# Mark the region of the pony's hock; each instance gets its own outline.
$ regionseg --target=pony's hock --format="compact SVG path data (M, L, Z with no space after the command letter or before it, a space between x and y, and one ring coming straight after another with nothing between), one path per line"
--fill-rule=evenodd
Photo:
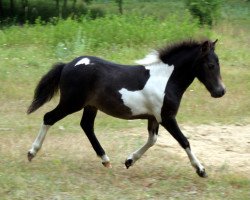
M97 154L102 160L104 166L110 168L111 166L109 159L94 133L94 122L98 109L114 117L125 119L144 119L148 120L148 141L140 148L128 156L124 164L128 168L133 165L147 150L155 144L158 134L159 125L161 125L174 137L186 152L192 165L196 170L197 174L202 177L207 176L204 168L191 150L189 142L180 129L175 118L184 92L193 81L196 78L205 85L212 97L222 97L225 93L225 87L222 82L220 72L219 60L215 52L215 45L217 41L213 42L207 40L202 42L192 41L187 41L175 44L153 52L141 60L137 61L138 65L130 66L113 63L96 57L88 56L79 57L66 64L62 63L57 64L46 74L42 77L35 90L34 99L27 112L32 113L52 98L57 91L60 90L60 100L56 108L44 115L43 122L37 137L28 153L28 159L31 161L41 147L49 128L57 122L66 116L82 109L84 110L80 124Z

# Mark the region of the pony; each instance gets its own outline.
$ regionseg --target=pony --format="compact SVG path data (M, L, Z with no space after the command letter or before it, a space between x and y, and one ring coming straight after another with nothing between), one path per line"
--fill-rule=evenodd
M144 119L148 121L148 140L143 146L129 155L125 161L125 166L128 168L135 164L147 150L155 144L158 134L159 125L163 126L178 142L187 154L192 165L200 177L206 177L207 175L204 167L197 158L191 149L189 142L180 129L176 120L176 117L183 94L196 77L203 84L210 93L212 97L217 98L221 97L225 94L226 90L221 78L219 59L215 52L215 47L217 40L213 42L209 39L201 41L189 40L173 44L154 51L147 55L144 59L138 60L136 65L121 65L92 56L84 56L78 57L68 63L57 63L42 77L35 90L33 100L27 111L28 114L32 113L48 101L60 90L60 99L58 105L51 111L46 113L43 118L43 122L37 137L28 153L28 160L30 161L34 158L41 147L49 128L57 122L70 114L83 109L83 114L80 124L96 153L101 159L104 166L110 169L111 165L110 160L94 133L94 121L98 110L114 117L128 120L135 119Z

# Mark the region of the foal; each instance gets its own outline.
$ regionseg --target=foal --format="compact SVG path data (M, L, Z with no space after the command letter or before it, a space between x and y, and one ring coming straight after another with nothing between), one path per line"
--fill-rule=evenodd
M80 125L84 131L98 156L101 157L103 165L107 167L111 167L110 160L95 135L94 130L94 122L98 109L114 117L125 119L148 119L148 133L149 135L147 143L139 149L128 156L125 162L127 168L133 165L150 147L154 145L157 139L159 125L163 126L179 143L183 147L198 175L202 177L206 177L206 173L204 168L191 150L190 145L188 141L179 128L175 118L179 107L182 96L189 85L197 78L202 82L210 93L212 97L222 97L225 93L225 88L221 80L219 62L218 58L214 51L217 40L214 43L208 40L203 42L192 41L188 41L176 44L151 53L142 60L137 61L138 65L134 66L122 65L106 61L96 57L88 56L79 57L66 64L61 63L57 64L45 75L41 79L36 88L33 101L28 109L27 114L31 113L36 110L53 97L56 92L60 89L60 101L56 108L45 114L41 128L37 137L28 153L28 158L30 162L41 147L49 128L58 121L70 114L80 110L84 109Z

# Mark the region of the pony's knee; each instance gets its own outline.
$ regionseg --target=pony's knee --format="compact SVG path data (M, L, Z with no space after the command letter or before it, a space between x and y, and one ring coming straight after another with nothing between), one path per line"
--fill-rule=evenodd
M87 132L93 131L93 125L86 120L87 121L84 120L82 121L81 121L80 125L84 132L89 133Z

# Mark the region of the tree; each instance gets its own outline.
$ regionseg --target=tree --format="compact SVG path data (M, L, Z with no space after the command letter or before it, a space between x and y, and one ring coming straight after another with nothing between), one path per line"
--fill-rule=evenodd
M63 3L63 7L66 8L67 8L67 0L64 0Z
M205 25L205 24L211 26L213 25L218 18L221 4L222 4L221 0L187 0L187 6L191 14L195 17L199 19L200 24Z
M3 7L2 0L0 0L0 17L1 19L4 15L4 11L3 13L4 10Z
M56 4L56 9L58 17L60 13L60 4L59 0L55 0Z
M123 14L123 0L115 0L118 5L119 10L120 14Z
M14 16L15 10L15 5L14 0L10 0L10 15L13 16Z
M63 18L67 16L67 0L63 0L62 12L62 16Z

